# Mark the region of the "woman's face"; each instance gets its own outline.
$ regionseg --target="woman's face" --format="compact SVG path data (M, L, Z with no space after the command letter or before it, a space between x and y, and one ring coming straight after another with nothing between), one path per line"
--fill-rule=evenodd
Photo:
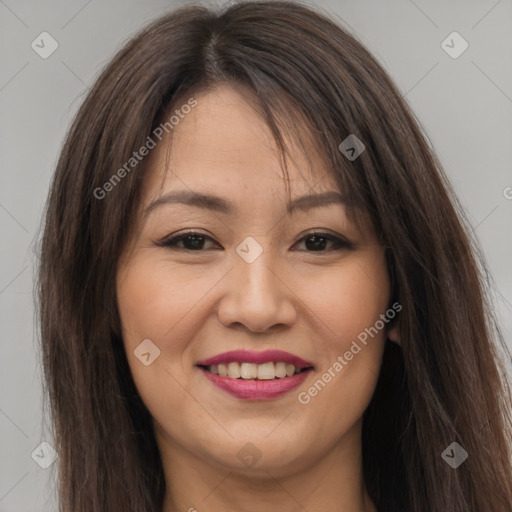
M292 145L294 162L289 167L291 200L295 205L290 211L278 153L265 123L238 92L225 85L196 96L197 104L172 130L172 149L166 166L166 138L151 152L138 233L122 259L117 276L117 294L126 353L137 389L154 419L157 440L164 456L187 456L215 467L241 471L272 470L273 476L307 468L326 456L342 457L359 453L361 417L373 394L381 362L387 326L386 315L390 293L384 251L370 228L360 230L348 220L343 203L333 200L338 191L312 147L308 149L314 168L310 170L298 147ZM189 231L196 233L172 244L165 241ZM196 193L216 199L193 199Z

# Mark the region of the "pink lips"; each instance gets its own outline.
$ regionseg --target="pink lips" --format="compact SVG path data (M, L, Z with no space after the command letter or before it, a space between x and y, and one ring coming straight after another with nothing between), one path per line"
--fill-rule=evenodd
M261 364L269 362L279 362L279 361L295 365L296 368L301 368L312 367L313 364L299 357L287 352L279 350L269 350L261 352L242 350L234 350L217 355L207 359L197 362L195 366L208 366L222 363L237 362L245 362L257 364Z
M197 362L196 366L203 367L232 362L244 362L258 364L270 362L281 362L292 364L299 369L304 369L301 373L288 377L266 381L238 379L213 374L204 368L201 369L206 378L219 388L233 396L241 399L258 401L276 398L298 387L307 377L313 368L313 364L295 355L279 350L269 350L261 352L241 350L231 351Z

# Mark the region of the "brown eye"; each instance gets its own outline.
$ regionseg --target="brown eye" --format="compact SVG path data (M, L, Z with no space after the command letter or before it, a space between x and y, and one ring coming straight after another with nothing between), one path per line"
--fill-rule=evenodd
M168 238L158 243L159 246L171 249L185 250L198 252L212 248L213 247L205 247L208 241L215 243L209 236L199 233L190 231L186 233Z
M345 240L326 233L312 233L302 238L299 243L305 242L306 252L325 252L338 249L353 249L353 244Z

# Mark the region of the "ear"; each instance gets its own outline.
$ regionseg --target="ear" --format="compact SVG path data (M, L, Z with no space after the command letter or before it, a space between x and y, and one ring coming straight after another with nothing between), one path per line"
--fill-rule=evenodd
M387 336L390 340L391 341L399 345L401 344L398 333L397 325L396 324L388 331Z

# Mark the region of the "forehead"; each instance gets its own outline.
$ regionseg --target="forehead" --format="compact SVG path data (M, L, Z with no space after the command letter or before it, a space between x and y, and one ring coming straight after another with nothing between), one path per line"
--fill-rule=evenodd
M152 196L179 187L225 190L226 194L243 191L251 194L264 188L267 192L280 193L285 187L281 156L270 128L244 92L227 85L221 85L210 91L200 92L192 96L198 103L185 114L181 112L179 119L170 132L164 136L151 155L145 187L147 195ZM334 181L313 144L308 142L309 138L305 128L301 134L296 133L306 144L302 146L295 136L289 137L290 130L280 129L288 150L286 175L289 179L292 195L307 192L320 192L336 188ZM185 104L190 97L186 96L184 100L176 102L170 114L180 110L180 105Z

